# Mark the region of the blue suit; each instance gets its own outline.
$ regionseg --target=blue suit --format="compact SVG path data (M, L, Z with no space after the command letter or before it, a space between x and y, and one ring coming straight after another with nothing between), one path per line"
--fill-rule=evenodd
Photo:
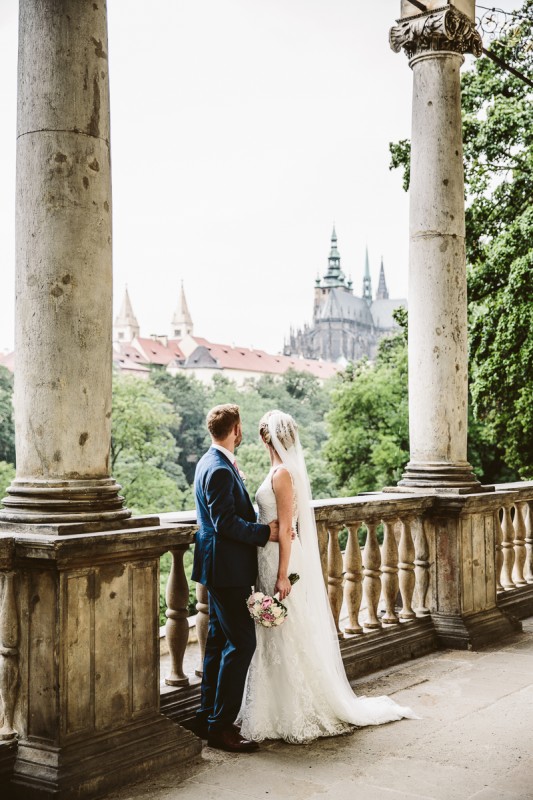
M247 671L256 647L255 628L246 606L246 600L257 577L257 547L267 544L270 533L270 526L257 523L255 511L237 470L220 450L211 447L197 465L195 476L195 492L197 519L199 525L194 552L192 579L207 586L209 594L209 629L204 660L201 705L198 715L199 721L208 725L211 732L230 727L236 718L241 705Z

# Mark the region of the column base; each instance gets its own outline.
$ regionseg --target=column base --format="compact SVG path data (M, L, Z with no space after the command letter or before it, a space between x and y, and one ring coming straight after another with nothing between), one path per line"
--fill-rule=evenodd
M0 513L0 522L25 523L54 523L122 520L131 516L131 512L124 506L124 499L119 493L122 488L112 477L96 479L56 480L50 479L15 479L7 490L7 495L2 501L4 508Z
M422 490L426 492L450 492L462 494L477 493L487 490L480 483L475 476L469 463L454 464L447 462L431 462L425 463L409 462L403 475L398 484L398 491Z
M487 644L500 641L504 637L522 630L522 626L519 620L498 608L494 608L469 615L449 614L433 612L431 616L437 636L438 646L455 649L476 649Z
M18 754L11 783L8 789L7 800L42 800L50 798L57 800L80 800L101 795L137 779L141 779L164 767L182 764L199 753L202 746L201 740L189 731L177 725L160 714L149 718L140 719L126 729L90 738L65 747L44 747L30 741L21 740L18 745Z

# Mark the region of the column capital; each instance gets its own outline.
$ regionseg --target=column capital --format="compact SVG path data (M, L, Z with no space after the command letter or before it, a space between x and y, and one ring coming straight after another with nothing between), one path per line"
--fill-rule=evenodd
M396 25L392 27L389 33L389 41L393 52L399 52L403 48L410 60L417 56L430 53L451 52L462 54L470 53L478 57L482 54L482 39L471 19L452 6L446 8L424 13L399 20Z

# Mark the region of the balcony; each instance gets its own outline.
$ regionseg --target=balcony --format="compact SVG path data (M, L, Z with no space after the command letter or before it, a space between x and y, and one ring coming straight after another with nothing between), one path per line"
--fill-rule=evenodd
M469 20L451 8L439 8L405 19L391 30L392 47L406 50L414 75L410 215L409 366L410 461L398 486L384 492L314 504L324 575L347 674L358 691L390 692L417 709L425 717L299 748L270 744L251 762L202 751L202 744L184 725L197 707L201 661L188 658L188 588L182 556L195 540L194 519L133 518L110 471L111 395L111 189L106 5L63 0L61 14L49 14L48 4L20 0L17 165L17 369L15 388L17 471L0 511L0 789L3 798L72 800L106 796L132 782L156 775L155 785L123 790L122 797L170 796L286 796L288 784L299 797L350 796L359 785L363 797L525 797L531 789L520 782L530 760L526 712L530 691L531 625L523 633L520 620L533 615L532 483L481 487L467 460L468 369L464 205L459 69L465 52L480 53L481 40ZM173 565L168 584L166 638L170 655L161 692L159 644L159 559L170 551ZM200 652L206 636L207 596L199 586L196 627ZM252 762L257 769L252 786L244 773Z
M417 797L447 797L432 786L461 764L461 786L474 794L492 783L479 784L483 772L469 769L470 756L438 758L439 769L427 772L428 740L439 753L446 749L439 732L443 724L454 747L488 714L503 715L499 704L519 702L517 692L527 690L533 645L531 621L522 634L519 620L533 614L533 536L531 510L533 483L498 485L493 492L452 500L434 495L374 494L314 502L324 578L337 627L346 671L357 692L399 693L399 700L416 708L425 720L358 732L352 737L323 741L301 749L270 743L257 758L270 794L286 769L298 775L315 768L308 792L317 791L333 760L347 775L343 790L360 785L377 792L386 788L409 793L408 775L415 781ZM183 554L194 541L195 525L189 514L179 514L153 529L132 527L127 582L115 571L111 581L119 600L133 583L142 589L141 603L158 595L157 558L165 551L172 553L172 569L168 580L166 638L170 656L163 660L160 707L167 718L186 725L198 705L203 645L207 630L207 605L204 587L197 586L196 646L189 647L188 586L183 567ZM0 614L0 681L3 725L0 735L0 768L4 781L10 775L17 752L16 706L29 675L28 652L22 636L25 582L17 569L17 555L40 559L47 557L36 537L2 537L2 586ZM131 675L138 668L157 680L159 665L141 657L138 638L119 615L114 617L117 628L108 631L106 662L110 670L125 655L131 659ZM208 756L206 762L193 761L183 775L192 792L204 782L235 790L230 775L239 774L231 758ZM444 513L456 516L462 576L449 571L450 554L443 565L439 551L439 518ZM455 584L462 586L462 630L443 622L438 600L439 575L444 569L448 593ZM85 699L95 715L110 701L105 694L99 699L98 675L93 673L91 685L66 688L72 704L69 724L73 726ZM90 536L94 556L104 572L112 567L111 533ZM152 535L152 564L134 557L143 535ZM57 543L66 564L80 537L65 536ZM79 603L87 579L84 572L69 590L70 606ZM79 629L76 624L64 644L67 654L79 647ZM129 713L142 719L142 698L132 698ZM178 781L174 772L160 775L162 789ZM98 610L98 597L94 595L86 611L89 618ZM487 722L487 748L499 744ZM283 764L269 776L274 757ZM520 752L516 749L506 768L511 769ZM346 545L342 553L338 536L343 531ZM66 655L64 678L68 684L69 659ZM396 752L392 765L382 754ZM152 634L158 630L158 618L154 612ZM495 621L499 621L501 636L495 636ZM135 690L132 676L126 695ZM325 781L331 792L338 784ZM473 514L481 501L485 510ZM492 509L486 514L487 495ZM485 553L483 563L474 554ZM398 735L403 747L398 754Z

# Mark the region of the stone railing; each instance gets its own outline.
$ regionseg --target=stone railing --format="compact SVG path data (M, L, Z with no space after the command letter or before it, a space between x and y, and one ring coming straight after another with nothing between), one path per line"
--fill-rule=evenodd
M18 689L19 675L19 625L17 607L16 582L16 574L13 567L13 544L8 537L2 536L0 540L0 742L10 742L17 738L14 726L14 715Z
M389 492L315 502L314 506L324 578L347 672L350 678L438 648L439 610L436 595L456 579L452 571L442 584L448 563L443 562L438 547L438 519L445 501L436 494L420 495ZM167 610L166 635L170 658L162 676L177 719L184 719L192 713L197 702L208 623L208 601L205 587L197 585L196 630L199 646L197 660L183 669L189 634L188 606L189 589L182 561L194 534L194 515L189 512L163 516L162 539L172 556L172 566L166 589ZM492 494L492 510L484 521L494 518L494 537L485 539L493 554L487 551L487 596L493 593L497 607L516 618L533 614L533 536L532 523L533 483L499 485ZM14 716L21 666L19 662L20 610L17 606L17 576L13 554L7 551L0 536L0 742L8 743L16 738ZM187 537L176 523L189 524ZM341 534L347 543L342 551L338 540ZM166 700L162 697L162 708L167 713Z
M498 604L520 617L533 614L533 481L495 486L498 491L503 491L502 499L505 500L496 516L495 537L496 554L495 558L496 570L496 587L498 595Z
M423 514L432 498L390 494L377 494L315 503L315 514L324 575L332 611L339 637L358 635L388 627L392 627L430 614L426 604L430 581L430 560L429 543L424 529ZM340 626L340 617L343 604L347 611L348 623L342 632ZM348 531L345 552L341 552L339 536L343 530ZM378 528L382 531L382 545L378 543ZM362 549L359 543L360 532L365 543ZM401 607L397 610L397 597L401 597ZM377 614L383 605L381 617Z
M376 636L394 631L394 643L405 629L404 624L419 621L430 616L426 601L430 584L430 550L423 523L424 510L432 503L432 497L387 493L314 502L315 515L324 577L333 615L340 639L360 639L372 633L373 648L377 647ZM163 676L166 685L186 687L190 680L183 672L183 661L188 635L186 616L188 588L183 569L183 550L172 551L172 566L168 581L166 595L168 607L166 629L167 642L170 655L170 671ZM199 646L199 652L195 675L201 678L203 656L208 624L208 601L206 588L197 584L196 629ZM172 522L192 523L194 516L189 512L171 515ZM345 552L340 551L339 535L345 528L348 534ZM342 607L347 609L348 623L340 629ZM359 533L362 529L365 541L364 548L359 546ZM382 525L383 543L378 544L378 530ZM423 648L428 648L427 626L425 629Z
M13 564L14 546L9 537L0 536L0 795L2 795L2 783L12 772L17 749L17 735L14 718L19 686L19 643L20 635L17 596L17 577Z

